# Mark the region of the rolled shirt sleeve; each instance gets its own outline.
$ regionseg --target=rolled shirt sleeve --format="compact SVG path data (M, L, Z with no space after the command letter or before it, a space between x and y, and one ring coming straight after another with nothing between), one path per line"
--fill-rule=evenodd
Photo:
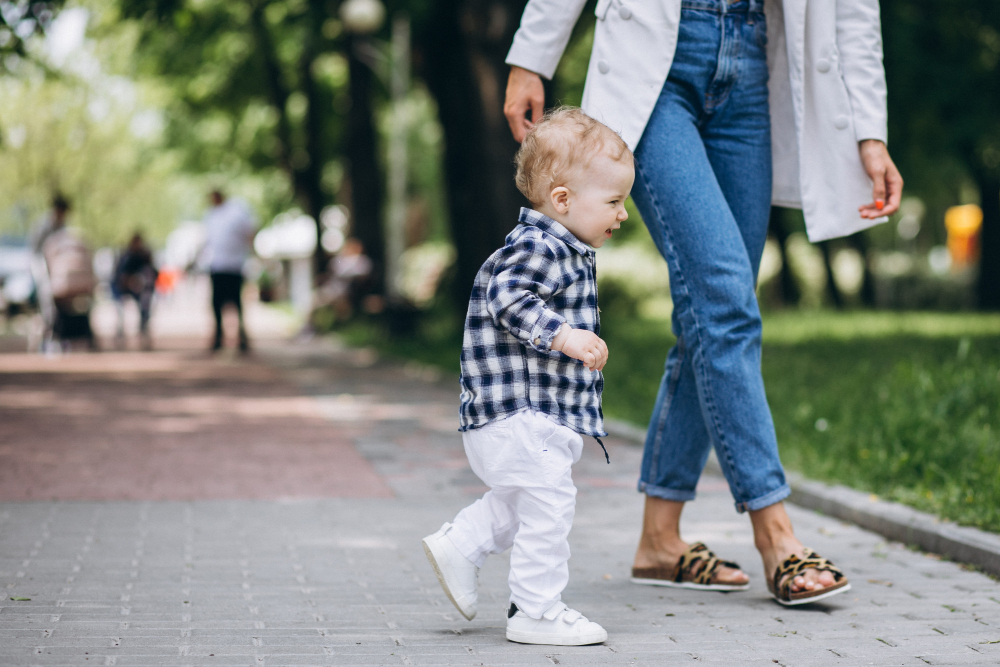
M884 67L879 4L878 0L837 0L837 41L840 58L842 76L851 101L856 140L876 139L887 143L887 88Z
M523 344L541 352L549 352L554 338L567 319L547 306L548 299L560 288L565 279L554 251L536 239L523 237L518 243L505 247L487 287L488 311L497 326L507 331Z

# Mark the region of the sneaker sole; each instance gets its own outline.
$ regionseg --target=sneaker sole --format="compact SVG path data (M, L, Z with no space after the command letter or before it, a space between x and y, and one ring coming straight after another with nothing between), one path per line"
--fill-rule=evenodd
M578 646L604 643L608 637L606 631L571 637L563 635L532 633L524 633L507 630L506 637L509 641L525 644L565 646Z
M676 582L659 579L640 578L632 577L631 582L635 584L679 588L693 590L725 592L745 591L750 588L749 582L743 585L725 584L698 584L691 582Z
M427 538L423 538L422 543L423 547L428 560L443 590L448 598L459 612L469 621L473 620L476 615L475 610L470 613L463 609L456 600L447 583L444 575L433 552L433 548Z

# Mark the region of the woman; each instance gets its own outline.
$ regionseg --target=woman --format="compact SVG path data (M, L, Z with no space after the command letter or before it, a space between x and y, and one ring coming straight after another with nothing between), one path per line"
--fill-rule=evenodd
M636 180L632 196L670 270L675 346L670 352L647 436L639 488L646 496L643 530L633 569L633 582L714 590L742 590L749 580L736 564L720 560L702 544L688 545L680 538L679 523L684 502L691 500L710 447L714 447L740 513L748 510L772 595L783 604L803 604L848 590L848 580L832 563L808 550L795 536L782 502L789 494L760 372L761 321L754 290L771 204L803 208L811 241L846 235L880 222L898 208L903 182L886 149L886 95L877 0L840 0L822 3L799 0L694 0L599 0L593 50L582 105L585 111L621 133L636 154ZM543 110L542 77L552 77L585 0L529 0L506 62L512 66L504 111L519 142Z

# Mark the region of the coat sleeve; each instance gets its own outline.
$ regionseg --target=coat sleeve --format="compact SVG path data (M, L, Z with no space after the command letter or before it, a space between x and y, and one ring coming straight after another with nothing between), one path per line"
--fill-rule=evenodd
M851 101L856 140L875 139L887 142L887 90L883 60L883 49L881 33L879 0L837 0L837 41L840 58L842 76Z
M566 321L565 317L548 307L547 302L554 294L564 288L564 276L554 252L542 241L523 236L519 241L502 249L487 288L487 309L497 326L507 331L523 344L541 352L550 352L552 342L557 332Z
M574 26L580 15L587 0L530 0L524 10L519 28L514 37L512 46L505 61L508 65L517 66L536 73L547 79L552 78L569 40Z

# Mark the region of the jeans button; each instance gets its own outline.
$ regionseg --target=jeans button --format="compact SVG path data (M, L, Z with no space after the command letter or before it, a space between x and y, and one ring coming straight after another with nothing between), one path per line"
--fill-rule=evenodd
M834 125L838 130L842 130L847 128L849 124L849 119L845 116L842 115L835 118Z
M831 68L831 64L830 60L826 59L821 59L817 62L816 69L821 73L827 73Z
M618 13L621 19L625 20L629 20L632 16L632 12L627 7L621 6Z
M602 74L606 74L609 72L610 68L609 64L605 60L599 61L597 66L600 73Z

